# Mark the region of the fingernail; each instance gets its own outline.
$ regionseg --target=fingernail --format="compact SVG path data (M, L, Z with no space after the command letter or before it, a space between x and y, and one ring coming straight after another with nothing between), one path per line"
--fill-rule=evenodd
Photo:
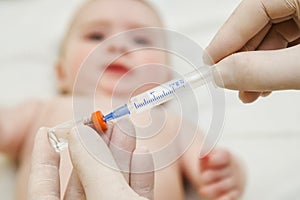
M222 68L217 64L215 65L214 66L214 67L212 71L213 75L214 83L219 87L223 88L225 87L224 85L224 81L222 75Z

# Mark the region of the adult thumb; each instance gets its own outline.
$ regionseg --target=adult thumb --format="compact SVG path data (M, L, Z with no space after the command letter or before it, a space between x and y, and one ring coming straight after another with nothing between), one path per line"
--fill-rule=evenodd
M244 91L268 91L277 90L300 89L300 64L299 60L300 50L300 45L280 50L264 51L241 52L233 54L225 58L215 65L216 69L214 74L215 80L217 85L229 89Z

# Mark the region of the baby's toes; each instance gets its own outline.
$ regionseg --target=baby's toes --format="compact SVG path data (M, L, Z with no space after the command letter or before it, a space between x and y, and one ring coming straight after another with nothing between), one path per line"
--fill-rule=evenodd
M206 166L213 168L218 168L230 165L231 164L232 156L230 152L226 150L222 149L216 149L210 156L207 162L208 162Z
M239 199L239 191L237 190L233 190L229 192L216 199L217 200L235 200Z
M201 182L203 186L213 183L230 176L231 172L231 168L230 167L227 167L219 169L206 170L202 172L201 177Z
M235 185L235 181L230 177L211 184L205 185L200 188L199 192L201 196L202 197L210 199L216 199L230 192L232 191L230 190L234 190Z
M204 170L208 168L219 168L224 167L230 165L232 160L232 156L230 152L224 149L219 149L221 148L217 149L216 149L213 151L208 155L200 160L201 171L202 170Z

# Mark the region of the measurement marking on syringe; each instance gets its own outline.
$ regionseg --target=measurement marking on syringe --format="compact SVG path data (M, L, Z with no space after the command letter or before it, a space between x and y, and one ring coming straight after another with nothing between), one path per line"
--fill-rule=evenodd
M213 80L212 75L212 68L207 68L204 74L201 75L198 69L185 75L180 79L173 80L151 89L131 98L128 103L121 106L104 116L104 121L109 121L123 116L148 110L156 106L166 102L174 98L178 94L185 94L181 92L183 91L202 86ZM200 69L203 71L204 68Z
M168 88L163 88L164 86L160 86L159 89L160 87L161 94L160 94L156 96L155 93L158 88L154 88L154 89L148 92L148 94L152 96L150 99L143 98L140 103L138 103L134 102L133 104L135 107L137 109L145 107L147 105L152 103L163 99L167 99L167 97L175 93L177 89L184 88L185 86L185 81L182 79L174 81L173 81L166 86Z

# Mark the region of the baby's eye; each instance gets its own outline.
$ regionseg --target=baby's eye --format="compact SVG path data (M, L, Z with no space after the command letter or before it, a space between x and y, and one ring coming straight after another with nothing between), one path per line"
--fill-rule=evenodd
M144 45L144 46L152 44L151 43L151 42L148 38L140 37L136 37L133 39L136 44L140 45Z
M93 34L89 34L87 38L90 40L95 41L100 41L104 39L104 35L100 33L91 33Z

